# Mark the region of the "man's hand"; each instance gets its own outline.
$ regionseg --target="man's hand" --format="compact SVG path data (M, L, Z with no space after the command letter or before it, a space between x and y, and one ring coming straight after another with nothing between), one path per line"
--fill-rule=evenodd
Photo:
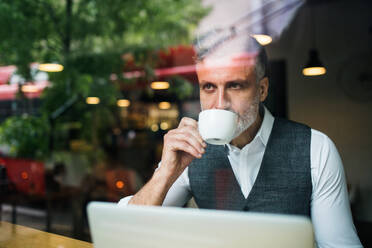
M169 189L186 168L192 161L195 158L200 158L205 151L206 144L202 139L198 131L198 124L194 119L184 117L177 128L169 131L164 137L164 142L160 168L156 171L150 181L136 194L132 198L128 204L149 205L162 205L162 204Z
M179 124L178 128L171 130L164 136L164 143L162 155L160 171L161 170L170 177L173 182L179 177L187 166L191 163L194 158L200 158L205 151L206 144L203 140L198 131L198 123L194 120L190 118L184 117Z

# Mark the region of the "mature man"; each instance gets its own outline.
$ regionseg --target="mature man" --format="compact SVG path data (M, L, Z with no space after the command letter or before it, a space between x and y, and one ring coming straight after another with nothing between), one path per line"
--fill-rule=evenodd
M178 206L182 206L193 196L197 204L201 208L292 214L310 216L314 227L318 247L361 247L351 217L342 162L334 144L326 135L307 126L287 120L273 117L262 103L267 98L269 83L267 72L267 60L265 52L256 42L250 38L236 44L232 40L224 41L222 47L214 47L200 56L196 66L200 89L200 100L202 109L223 109L232 111L238 114L238 130L230 144L224 146L208 145L203 141L198 131L197 121L184 117L177 128L168 132L164 137L164 144L161 163L151 179L136 195L122 199L119 205L132 204Z

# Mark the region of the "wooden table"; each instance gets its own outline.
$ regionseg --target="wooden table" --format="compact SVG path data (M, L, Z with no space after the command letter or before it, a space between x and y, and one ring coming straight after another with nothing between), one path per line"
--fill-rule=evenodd
M19 225L15 225L10 223L0 221L0 248L71 248L93 248L93 244L59 235L41 231L23 226Z

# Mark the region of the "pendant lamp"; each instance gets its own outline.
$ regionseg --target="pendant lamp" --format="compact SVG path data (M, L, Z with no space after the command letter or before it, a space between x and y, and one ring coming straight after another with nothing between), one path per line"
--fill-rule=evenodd
M309 57L308 61L302 71L303 75L308 76L317 76L322 75L326 73L326 69L321 61L320 62L319 55L317 49L315 49L315 40L316 36L315 27L314 16L312 15L310 16L312 27L312 49L310 49L309 53Z
M323 65L319 58L318 53L319 52L315 49L311 49L309 53L309 59L305 67L304 67L302 71L304 76L313 76L322 75L326 73L326 69Z

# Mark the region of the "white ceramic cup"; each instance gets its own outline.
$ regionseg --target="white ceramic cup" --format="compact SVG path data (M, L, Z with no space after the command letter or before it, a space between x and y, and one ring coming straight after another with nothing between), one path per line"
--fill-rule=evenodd
M221 145L228 144L234 138L233 136L237 127L238 115L230 111L218 109L208 109L210 110L205 110L199 113L198 129L202 137L207 143L215 145Z

